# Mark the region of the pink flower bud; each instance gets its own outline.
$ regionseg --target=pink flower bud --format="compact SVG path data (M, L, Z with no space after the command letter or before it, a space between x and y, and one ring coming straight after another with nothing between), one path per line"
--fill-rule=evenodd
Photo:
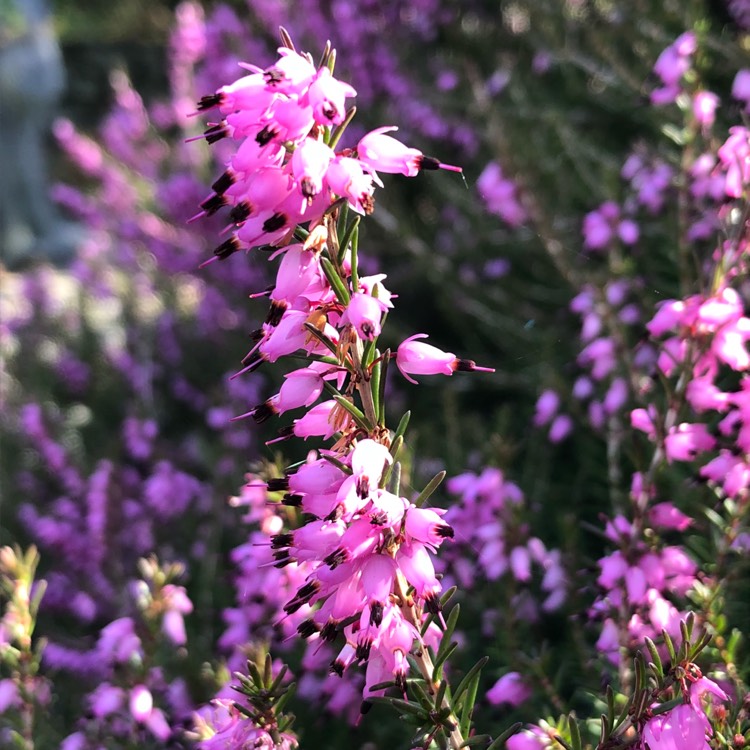
M671 502L664 502L653 505L648 513L650 521L656 526L666 529L675 529L679 531L683 531L692 524L692 519L680 511Z

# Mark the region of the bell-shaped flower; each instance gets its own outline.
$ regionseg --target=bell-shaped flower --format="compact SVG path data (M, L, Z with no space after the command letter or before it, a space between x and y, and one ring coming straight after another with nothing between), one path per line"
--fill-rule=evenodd
M360 140L357 146L357 152L359 159L377 171L402 174L408 177L416 176L422 169L436 169L440 168L458 172L463 171L460 167L444 164L432 157L427 157L418 149L408 147L396 139L385 134L399 129L394 126L384 126L368 133Z
M321 125L340 125L345 120L345 99L356 96L356 91L352 86L333 77L329 69L325 67L318 71L307 92L307 100L313 111L313 115L316 122Z
M410 537L430 546L435 547L439 546L445 538L452 538L454 534L453 528L440 517L445 511L440 511L430 508L420 508L413 506L407 510L405 522L405 531Z
M409 375L417 375L440 374L451 375L456 371L471 371L494 372L492 368L479 367L471 360L458 359L453 353L445 352L433 346L418 340L427 338L427 334L415 334L402 342L398 348L396 358L397 366L406 379L415 384L418 383Z
M370 214L375 206L372 196L374 190L374 183L383 186L377 175L365 169L363 163L356 159L339 155L330 162L326 175L326 182L333 193L341 197L347 198L350 207L355 211L361 214Z
M665 450L668 461L691 461L701 452L712 450L717 442L708 431L707 425L700 423L682 423L671 428L665 439Z
M292 156L291 164L292 172L302 194L307 199L314 197L323 189L324 178L329 165L335 155L332 149L321 141L311 138L306 138L296 147Z
M323 379L320 373L311 368L303 368L286 374L284 383L280 388L278 400L275 405L279 413L304 406L309 406L317 400L323 389Z
M307 88L315 75L316 71L314 66L310 59L286 47L282 47L278 49L280 57L274 65L266 69L263 74L265 82L269 90L290 95L300 94Z
M334 410L340 408L335 400L328 400L317 405L308 411L305 416L295 421L293 429L294 434L298 437L306 439L310 437L321 437L324 439L328 439L336 432L340 429L335 422L334 415Z
M370 341L381 334L381 319L386 306L381 301L367 294L357 292L352 295L341 319L342 324L349 324L353 325L361 339Z

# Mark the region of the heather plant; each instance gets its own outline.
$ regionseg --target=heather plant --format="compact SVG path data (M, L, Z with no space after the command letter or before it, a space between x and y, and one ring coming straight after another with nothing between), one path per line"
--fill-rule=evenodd
M6 623L25 607L23 644L3 633L0 714L16 741L73 748L190 746L234 748L330 744L550 748L740 748L748 741L746 620L748 599L745 404L748 205L748 79L740 2L726 5L737 25L724 25L715 7L528 2L497 10L477 1L458 11L444 3L304 3L290 26L303 49L316 49L327 35L337 42L317 59L293 50L289 36L274 58L268 33L290 15L285 4L256 3L247 15L220 5L205 19L197 5L181 5L171 48L172 102L146 108L123 74L114 75L115 105L96 140L61 122L56 135L95 190L58 188L55 194L93 230L70 277L43 269L12 279L23 292L4 299L8 463L4 482L18 498L3 539L30 538L40 546L46 590L35 629L50 640L30 646L36 611L12 580L31 587L36 557L6 573ZM414 143L464 167L464 174L418 174L428 167L458 171L405 144ZM483 377L429 378L477 368L463 353L499 370ZM237 59L257 61L236 83ZM293 362L282 378L271 365ZM424 43L437 51L424 65Z

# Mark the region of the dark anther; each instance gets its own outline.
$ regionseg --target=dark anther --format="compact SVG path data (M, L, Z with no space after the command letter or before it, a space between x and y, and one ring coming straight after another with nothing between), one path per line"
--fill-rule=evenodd
M284 227L287 223L287 219L286 215L280 213L276 213L264 223L262 228L264 233L271 233Z
M211 188L218 194L222 194L230 187L234 184L234 177L231 172L226 171L212 184Z
M204 200L198 205L205 211L206 215L212 215L215 213L226 204L226 200L221 194L213 194Z
M257 406L251 411L251 415L256 424L261 424L267 421L272 416L278 413L277 410L270 401L267 401Z
M236 237L231 237L214 250L214 255L223 260L230 256L241 249L240 243Z
M384 609L384 605L380 602L375 601L370 606L370 625L380 626L383 617Z
M436 170L440 168L441 162L437 159L433 157L427 156L422 156L418 158L418 166L420 170Z
M272 549L280 549L284 548L289 547L293 544L293 533L279 533L271 537L271 545Z
M220 104L222 99L222 94L213 94L211 95L202 96L197 105L198 111L204 111L212 108Z
M284 314L288 308L288 303L282 300L278 300L272 302L268 313L265 320L265 323L270 326L274 327L278 326Z
M247 201L243 201L233 207L230 212L229 217L232 222L236 224L240 224L246 220L250 215L252 211L251 205Z

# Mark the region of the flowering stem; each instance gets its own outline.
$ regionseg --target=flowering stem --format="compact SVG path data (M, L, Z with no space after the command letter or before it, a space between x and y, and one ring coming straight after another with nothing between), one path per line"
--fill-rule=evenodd
M401 602L401 610L406 620L419 630L422 626L421 620L411 599L406 592L409 588L400 572L396 575L395 591ZM435 668L427 647L421 647L415 654L415 660L432 696L436 695L439 689L439 682L434 679ZM448 691L445 690L439 708L449 710L448 720L453 727L448 734L450 745L453 750L459 750L465 741L460 727L460 723L447 696Z

